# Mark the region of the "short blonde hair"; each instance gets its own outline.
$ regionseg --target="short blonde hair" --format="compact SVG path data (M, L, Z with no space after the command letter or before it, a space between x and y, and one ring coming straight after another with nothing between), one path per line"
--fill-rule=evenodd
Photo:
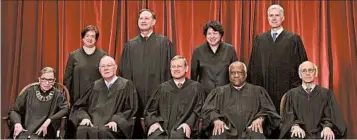
M187 62L186 58L180 55L177 55L173 57L170 62L174 61L175 60L181 59L184 60L184 65L187 66L188 66L188 62ZM170 64L171 66L171 63Z

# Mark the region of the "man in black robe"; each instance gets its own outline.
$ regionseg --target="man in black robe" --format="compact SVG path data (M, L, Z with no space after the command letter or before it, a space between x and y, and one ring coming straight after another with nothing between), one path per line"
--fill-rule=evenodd
M139 12L138 19L138 26L140 30L140 34L127 42L124 47L121 58L120 67L120 75L125 78L131 80L134 84L137 90L139 99L139 106L137 116L138 118L143 116L143 111L152 91L155 87L171 78L169 67L170 61L175 54L175 50L171 42L167 37L157 34L153 32L153 27L156 22L156 18L155 13L148 9L143 9ZM135 128L135 138L140 138L142 131L140 126L140 122L138 121Z
M251 83L256 85L261 86L267 90L272 100L277 111L279 112L279 106L281 98L285 92L302 84L297 71L299 64L307 60L307 57L303 43L299 35L293 33L283 29L282 24L284 20L284 11L282 7L278 5L272 5L267 9L268 20L271 27L271 30L268 31L259 35L254 39L253 46L248 69L248 76L247 81Z
M277 113L273 104L268 94L264 88L250 84L245 81L247 74L247 69L244 63L237 61L229 65L230 84L213 89L206 99L202 109L202 113L204 120L204 128L207 134L210 138L227 139L247 139L251 138L256 139L261 139L265 138L265 135L269 135L272 130L278 128L280 121L280 117Z
M288 91L284 96L282 104L281 117L282 115L282 122L280 138L299 138L318 139L322 138L325 139L346 138L346 134L347 128L340 110L337 103L331 90L325 88L315 84L314 81L317 76L318 72L317 66L309 61L304 61L299 67L299 75L302 80L302 85L299 86Z
M69 110L69 105L66 101L65 95L58 89L53 86L55 82L55 72L53 68L49 67L46 67L41 70L41 75L39 78L39 82L31 85L20 95L17 98L14 105L10 111L9 114L10 125L12 133L13 138L17 138L21 139L32 138L36 139L41 138L56 138L56 130L58 129L60 118L68 114Z
M117 66L114 59L109 56L104 56L101 60L99 66L99 70L103 78L96 81L90 86L88 92L79 100L74 105L70 117L70 118L77 127L76 139L83 139L87 138L94 139L101 139L124 138L131 138L133 126L132 118L137 110L137 96L134 84L130 81L121 77L116 76Z
M149 126L148 133L148 138L151 139L163 138L182 139L191 137L191 133L194 127L201 109L205 97L204 93L204 89L201 84L195 81L185 78L186 73L188 70L188 64L186 59L182 56L177 55L171 60L171 64L170 68L173 79L167 81L159 85L152 95L145 109L145 118L147 126Z

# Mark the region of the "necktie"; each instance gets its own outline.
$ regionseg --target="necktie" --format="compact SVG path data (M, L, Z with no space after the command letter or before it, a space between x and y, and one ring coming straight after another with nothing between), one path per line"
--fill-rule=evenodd
M272 37L274 42L276 40L278 33L273 33L273 36Z
M311 88L306 88L306 91L309 95L311 92Z
M108 89L112 86L112 83L111 83L107 85Z
M179 83L177 84L178 88L182 88L183 83L182 85L182 83Z

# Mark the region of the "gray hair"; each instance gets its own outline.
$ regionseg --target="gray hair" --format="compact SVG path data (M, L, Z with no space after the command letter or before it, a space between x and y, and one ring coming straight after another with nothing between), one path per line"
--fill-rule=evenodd
M45 73L51 73L52 72L55 76L55 70L51 67L45 67L40 71L41 75Z
M175 60L181 59L184 60L184 65L187 66L188 66L188 62L187 62L186 58L180 55L177 55L173 57L170 62L174 61ZM170 64L171 66L171 63Z
M312 64L314 69L315 69L315 76L318 76L318 69L317 65L309 61L305 61L300 64L298 70L300 75L301 72L300 71L302 70L302 66L305 64Z
M269 16L269 11L273 9L278 9L283 17L284 15L284 10L282 6L281 8L281 6L277 4L274 4L272 5L268 8L267 13Z
M101 58L100 63L102 62L102 59L107 58L109 58L111 62L112 61L115 65L117 65L115 59L113 57L106 55L105 55Z
M247 67L246 66L243 62L237 61L233 62L229 65L229 71L230 71L232 66L236 66L243 65L245 73L246 75L247 73Z

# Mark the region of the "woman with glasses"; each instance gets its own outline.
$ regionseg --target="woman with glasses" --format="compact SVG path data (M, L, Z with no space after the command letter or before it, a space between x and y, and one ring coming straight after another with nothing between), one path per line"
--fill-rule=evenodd
M82 47L70 53L67 63L65 72L64 77L64 84L68 89L70 93L71 98L70 100L72 105L84 94L86 89L90 84L96 80L101 78L98 68L100 59L107 53L96 46L97 41L99 36L99 32L96 26L88 25L82 30L81 34L83 45Z
M18 96L13 107L10 109L9 116L12 138L26 139L29 138L33 139L46 138L56 138L56 129L55 127L59 125L60 118L68 114L69 110L69 106L64 96L61 91L53 87L55 80L55 72L53 68L49 67L46 67L41 70L41 75L39 78L39 84L35 84L25 89L23 93Z

